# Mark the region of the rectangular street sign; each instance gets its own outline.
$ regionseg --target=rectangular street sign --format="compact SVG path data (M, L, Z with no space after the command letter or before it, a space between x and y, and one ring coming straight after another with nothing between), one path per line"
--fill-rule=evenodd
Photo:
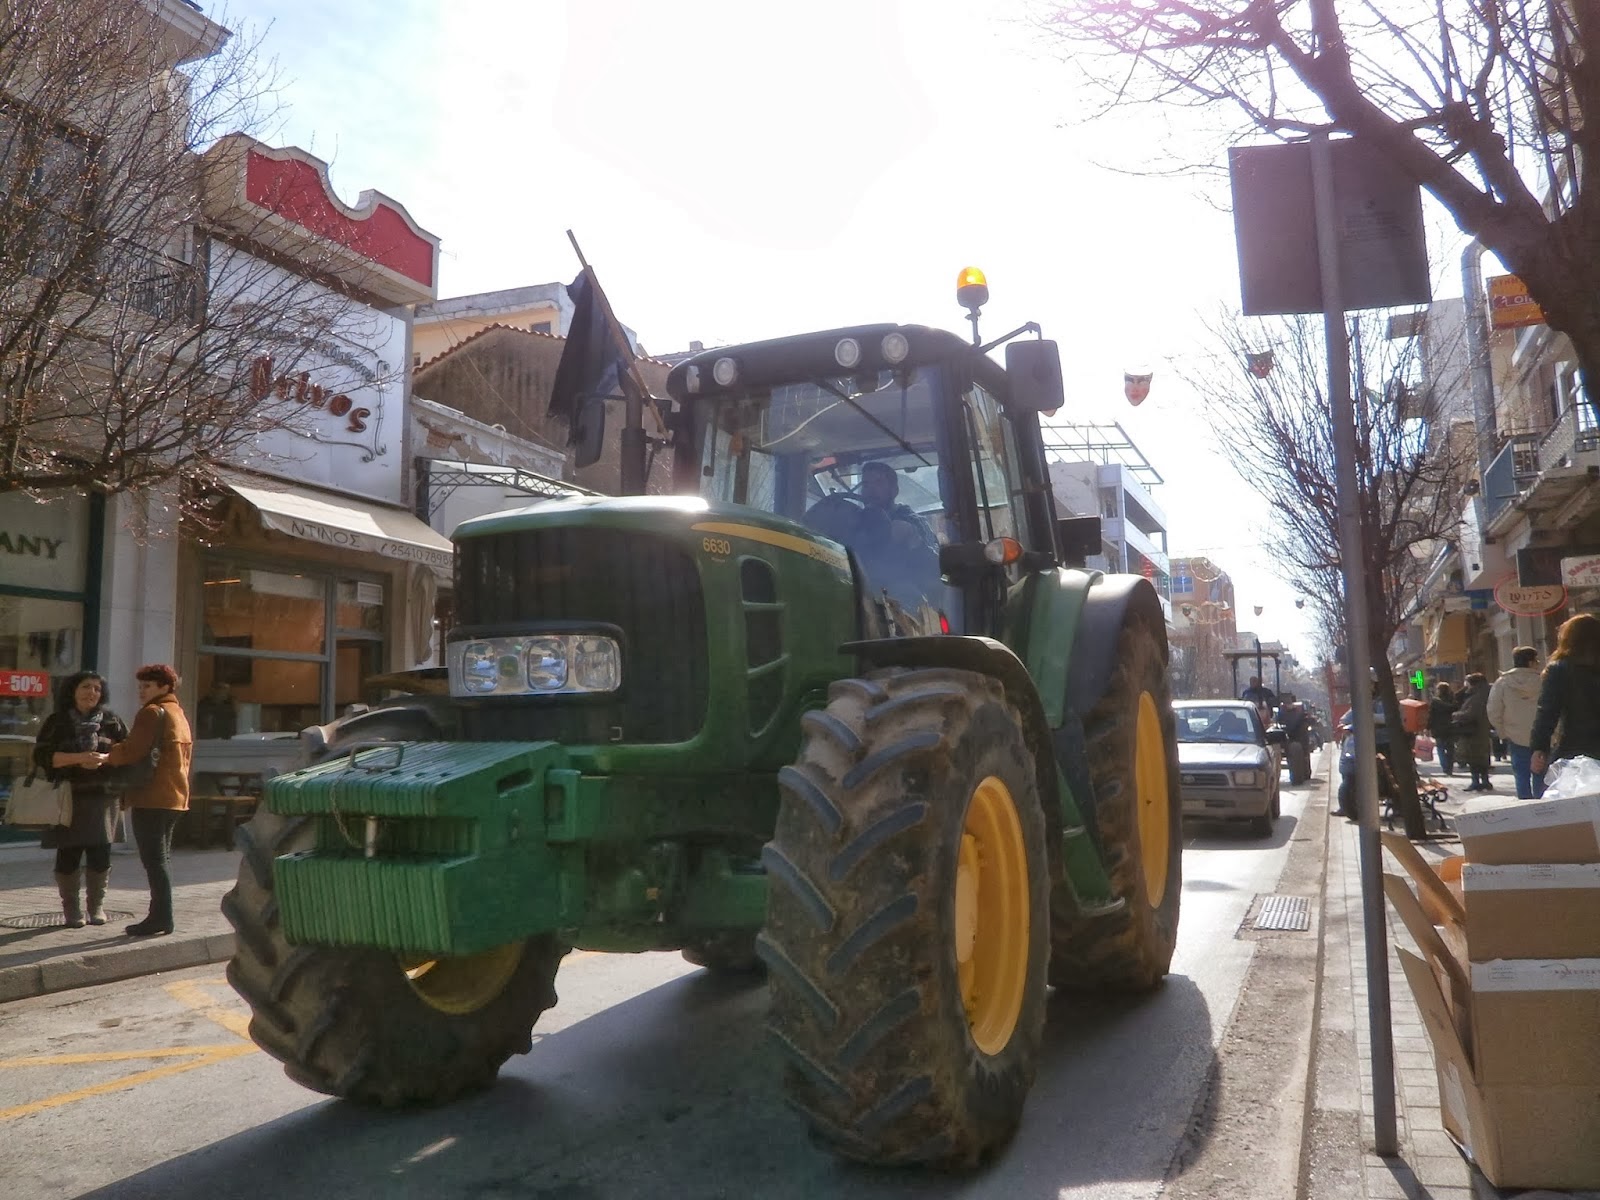
M1298 142L1231 148L1229 155L1243 312L1252 316L1324 311L1318 255L1309 143ZM1429 303L1431 294L1420 189L1388 160L1359 140L1349 138L1331 142L1335 215L1343 305L1346 311Z

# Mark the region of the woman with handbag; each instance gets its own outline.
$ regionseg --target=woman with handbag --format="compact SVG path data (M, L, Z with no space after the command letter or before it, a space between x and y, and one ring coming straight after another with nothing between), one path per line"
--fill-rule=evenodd
M103 768L123 768L123 804L130 809L133 832L151 892L150 911L144 921L125 927L128 935L137 937L170 934L174 928L171 881L168 866L173 832L189 801L189 772L193 736L175 693L178 677L172 666L150 663L135 673L140 706L128 738L102 757Z
M80 889L85 882L83 859L87 859L86 891L88 924L105 925L103 906L109 877L111 844L116 835L119 812L118 797L95 772L101 754L128 737L124 722L103 705L105 686L102 676L88 670L69 675L58 692L57 706L40 729L33 752L34 765L53 782L67 782L71 795L71 821L46 828L40 846L56 851L54 872L67 927L82 928L86 920Z

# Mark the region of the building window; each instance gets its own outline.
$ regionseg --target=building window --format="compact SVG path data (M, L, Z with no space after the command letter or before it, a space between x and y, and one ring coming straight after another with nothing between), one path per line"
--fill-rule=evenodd
M548 320L533 322L530 326L530 330L537 333L552 334L554 331L553 323Z
M354 704L378 700L366 681L383 670L387 585L384 581L298 566L214 557L206 560L203 582L203 618L198 665L197 737L204 739L271 733L289 733L333 719Z

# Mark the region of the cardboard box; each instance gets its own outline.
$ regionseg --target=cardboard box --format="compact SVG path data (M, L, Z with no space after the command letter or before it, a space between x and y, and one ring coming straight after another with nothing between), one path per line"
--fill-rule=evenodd
M1499 960L1471 966L1472 1059L1479 1081L1485 1084L1539 1085L1543 1084L1590 1085L1600 1098L1600 959Z
M1491 865L1468 863L1462 870L1466 939L1469 960L1478 963L1501 959L1567 959L1600 958L1600 864L1547 864Z
M1473 1067L1432 969L1420 958L1401 948L1398 955L1434 1047L1443 1124L1464 1152L1496 1187L1572 1189L1600 1188L1600 1085L1518 1084L1487 1082ZM1599 1033L1592 1032L1583 1040L1591 1042Z
M1568 799L1531 801L1502 797L1478 797L1468 802L1456 819L1456 828L1462 842L1464 855L1469 862L1496 865L1521 864L1600 863L1600 796L1588 795Z

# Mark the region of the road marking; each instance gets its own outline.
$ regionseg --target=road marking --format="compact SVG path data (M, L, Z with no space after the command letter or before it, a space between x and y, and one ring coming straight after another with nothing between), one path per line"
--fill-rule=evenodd
M217 1003L203 989L204 984L226 984L225 979L180 981L165 985L165 991L181 1004L249 1043L248 1018Z
M48 1097L41 1100L0 1110L0 1123L82 1100L119 1091L255 1052L257 1048L252 1044L235 1043L216 1047L189 1047L190 1061L165 1065L92 1086ZM129 1053L126 1058L165 1056L174 1052L167 1050L141 1053ZM18 1060L0 1065L28 1065L26 1060Z
M79 1101L123 1090L260 1051L248 1036L248 1018L218 1002L205 990L207 986L227 985L221 977L169 983L163 989L177 1002L242 1040L220 1044L130 1051L113 1051L28 1057L0 1060L0 1069L81 1065L161 1059L182 1059L91 1086L50 1096L33 1102L0 1109L0 1123Z

